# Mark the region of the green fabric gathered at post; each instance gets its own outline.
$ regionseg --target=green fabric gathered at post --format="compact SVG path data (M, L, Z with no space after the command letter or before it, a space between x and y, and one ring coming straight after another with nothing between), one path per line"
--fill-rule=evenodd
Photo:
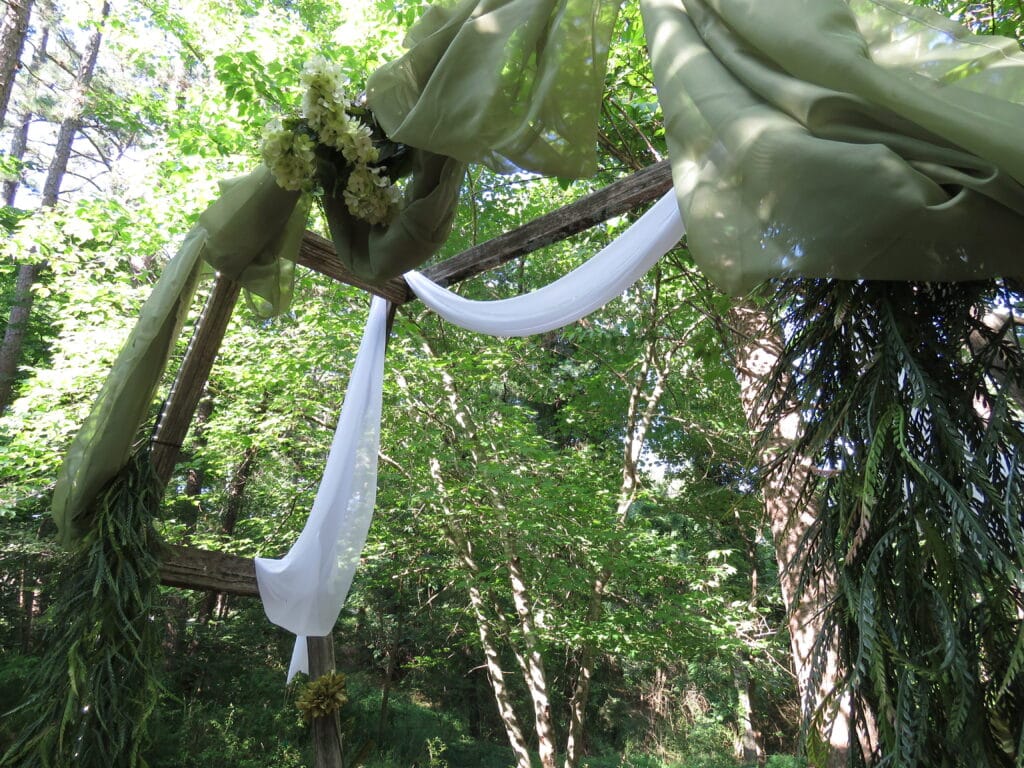
M381 284L423 264L441 248L450 233L456 212L465 166L461 161L417 149L407 148L411 176L404 190L403 199L391 221L383 225L372 225L352 215L343 197L336 195L323 195L321 202L338 258L354 274L371 283ZM321 180L326 189L335 186L321 172Z
M60 542L68 546L86 530L91 503L127 463L190 305L203 263L241 284L254 311L263 318L284 312L291 303L294 266L306 227L311 201L310 195L282 188L265 165L250 174L220 183L221 195L201 216L163 272L80 431L73 440L57 479L52 506ZM340 260L356 274L370 281L381 282L422 264L440 248L451 229L465 167L460 161L412 149L407 165L412 177L390 224L372 226L351 216L341 195L323 195L323 205Z
M483 163L500 172L521 169L562 177L585 177L595 173L597 125L609 47L620 0L463 0L451 6L433 5L407 34L408 53L376 70L367 81L367 100L376 118L392 140L467 162Z
M933 12L887 0L640 0L689 248L700 267L727 292L744 293L768 278L793 276L947 281L1020 274L1024 231L1024 57L1015 41L975 35Z
M186 317L205 260L216 269L241 282L252 295L257 309L283 311L291 297L291 266L305 230L308 202L303 202L299 193L280 189L264 166L247 176L222 183L222 195L200 217L196 226L189 232L176 256L169 262L142 309L139 318L81 429L73 440L61 468L54 491L52 509L60 543L67 547L88 529L90 507L103 488L127 464L140 427L144 423L163 372Z

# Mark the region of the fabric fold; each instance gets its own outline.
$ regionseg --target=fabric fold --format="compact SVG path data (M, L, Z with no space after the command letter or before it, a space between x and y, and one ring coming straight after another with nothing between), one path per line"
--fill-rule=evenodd
M303 648L296 647L288 679L297 671L306 671L304 636L325 636L331 632L348 592L371 523L375 500L388 302L375 296L355 362L323 476L305 526L289 552L281 559L255 558L255 567L260 596L268 619L298 636Z
M565 177L584 177L596 172L597 125L610 41L619 5L618 0L463 0L450 6L432 5L410 31L405 41L409 50L402 57L377 69L367 81L367 98L374 115L393 140L466 162L479 162L501 172L518 169Z
M141 311L140 318L131 332L86 419L72 441L57 477L51 507L59 544L67 547L87 530L89 509L101 490L127 463L140 427L145 419L167 360L186 317L201 270L201 255L208 238L206 229L199 225L188 233L177 255L168 263Z
M338 259L356 275L374 284L383 283L425 262L439 250L449 235L454 219L465 168L463 163L452 158L416 149L407 150L411 157L408 162L412 175L406 185L402 200L393 220L384 225L371 225L353 216L342 195L324 195L322 204ZM332 177L323 180L326 189L340 187Z
M1024 231L1024 58L1013 41L974 36L934 13L887 0L783 0L769 4L746 0L642 0L641 4L681 209L688 224L688 244L697 263L725 291L742 294L766 279L791 276L915 280L967 280L1019 273L1019 247ZM686 190L679 180L697 173L697 184Z
M251 305L261 317L270 317L287 310L291 302L294 277L294 265L305 230L310 204L310 196L281 188L264 164L248 175L220 182L221 196L200 215L199 222L210 234L202 257L218 272L240 283L246 291Z
M205 260L255 294L254 307L267 315L283 311L291 300L291 265L297 253L305 227L308 202L297 193L281 189L274 181L268 169L262 166L251 174L221 183L221 196L202 213L196 226L186 236L177 254L165 267L80 430L73 439L57 477L51 509L58 532L58 541L65 547L79 537L88 525L89 509L100 491L126 463L141 427L147 417L161 377L186 318Z
M648 271L663 255L676 245L685 233L674 193L670 191L615 240L576 269L550 284L530 293L503 300L477 301L466 299L439 286L416 271L406 273L405 278L411 289L423 303L449 322L472 331L505 337L532 335L563 327L594 311L621 294Z

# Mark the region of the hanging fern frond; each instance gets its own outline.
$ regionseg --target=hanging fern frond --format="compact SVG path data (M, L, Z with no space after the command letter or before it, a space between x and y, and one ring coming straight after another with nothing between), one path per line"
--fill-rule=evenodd
M158 608L158 537L152 525L152 512L159 507L161 487L153 474L147 451L140 451L103 491L94 508L90 528L66 562L57 597L47 617L46 654L30 686L31 696L22 706L30 710L33 718L15 745L0 760L0 765L26 768L73 765L85 768L137 768L145 765L141 752L147 740L146 723L156 704L159 691L155 676L160 663L161 614Z
M789 337L764 399L776 424L796 407L804 417L804 432L780 462L810 461L828 472L809 475L801 500L816 498L820 512L803 545L804 586L827 576L835 591L824 607L817 659L832 649L840 658L838 689L853 692L853 719L849 759L851 765L998 767L1020 765L1024 729L1024 502L1020 488L1024 451L1024 357L1008 307L1020 298L1000 283L922 284L807 280L782 283L774 295L776 316ZM855 734L875 730L877 742L868 748Z

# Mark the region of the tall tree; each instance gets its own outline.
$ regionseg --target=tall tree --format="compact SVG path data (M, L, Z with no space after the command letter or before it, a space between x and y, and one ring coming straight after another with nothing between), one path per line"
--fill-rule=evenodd
M79 63L67 100L63 118L60 124L53 153L42 190L41 208L53 208L57 202L75 140L81 128L87 96L93 79L102 41L104 26L110 13L110 1L104 0ZM14 297L0 350L0 414L10 403L28 321L34 299L32 288L46 265L41 261L32 261L19 266Z
M785 327L792 329L771 378L769 424L780 424L794 402L803 416L803 430L781 459L797 472L803 459L829 471L810 474L799 496L818 499L818 513L802 544L802 586L830 578L834 597L825 603L813 653L819 668L834 653L840 684L816 696L819 709L830 712L849 691L851 728L849 746L852 763L1010 766L1019 763L1024 685L1020 662L1024 639L1020 586L1024 573L1024 506L1019 490L1024 430L1013 394L1024 378L1024 357L1013 321L991 327L983 320L994 306L1019 304L1018 288L998 281L954 284L881 283L811 280L784 283L774 297ZM879 742L865 745L855 737L861 723L876 722Z
M814 725L814 754L827 754L825 765L837 768L847 764L851 727L849 696L839 696L828 710L815 713L816 704L829 699L837 688L839 674L836 650L832 649L821 656L819 649L829 645L818 640L822 629L822 614L836 587L832 573L810 573L803 548L820 512L816 500L804 494L814 468L806 458L786 458L801 435L801 414L795 405L783 414L770 399L771 377L777 366L784 342L768 314L751 303L738 303L729 314L734 332L736 371L743 406L751 430L757 435L758 465L763 474L761 488L767 519L772 535L782 595L786 608L792 660L805 719Z
M34 0L6 0L6 10L0 23L0 127L4 126L8 107L13 91L15 76L20 66Z

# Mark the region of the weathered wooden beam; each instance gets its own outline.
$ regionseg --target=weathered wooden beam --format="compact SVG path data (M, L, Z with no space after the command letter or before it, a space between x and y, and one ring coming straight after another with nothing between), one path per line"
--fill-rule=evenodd
M224 553L174 545L169 545L160 567L161 583L167 586L200 590L211 590L238 596L255 597L259 596L253 559Z
M423 270L424 275L440 285L449 286L496 268L507 262L569 237L660 197L672 187L671 167L666 160L644 169L576 201L495 238L470 248L451 258ZM416 298L410 294L409 300Z
M503 264L590 228L613 217L630 211L663 195L672 185L670 164L666 160L646 168L585 197L500 236L470 248L453 257L423 270L424 275L440 285L448 286L493 269ZM402 278L395 278L380 286L374 286L356 277L341 264L330 241L315 234L306 232L297 262L341 282L361 288L387 299L395 304L403 304L416 299Z
M382 285L374 285L363 280L348 270L337 256L332 242L312 232L306 232L300 247L300 251L296 262L342 283L354 286L383 297L395 304L402 304L407 300L408 290L404 280L394 280Z
M179 457L180 451L218 353L240 291L239 284L223 276L218 275L198 323L157 428L152 447L152 463L157 476L164 486L169 480Z

